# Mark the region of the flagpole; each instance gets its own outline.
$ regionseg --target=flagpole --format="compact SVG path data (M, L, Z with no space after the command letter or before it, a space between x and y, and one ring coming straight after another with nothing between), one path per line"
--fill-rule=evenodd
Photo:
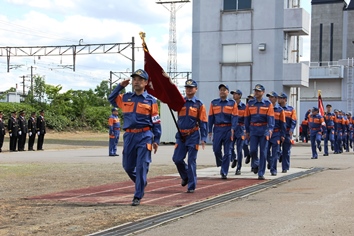
M175 117L172 110L168 104L167 105L169 109L174 122L178 132L181 138L182 142L185 142L185 137L183 137L181 132L179 128ZM149 51L146 44L145 40L145 36L146 36L145 32L139 32L139 35L142 40L142 45L145 52L149 53Z

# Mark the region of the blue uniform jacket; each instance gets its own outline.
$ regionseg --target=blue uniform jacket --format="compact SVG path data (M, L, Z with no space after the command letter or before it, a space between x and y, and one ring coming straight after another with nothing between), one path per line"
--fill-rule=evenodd
M192 99L184 98L186 102L182 108L178 113L178 126L180 130L191 130L199 126L201 138L202 141L206 142L207 136L207 121L206 110L205 106L198 98L194 96Z
M238 103L238 124L235 131L235 137L240 138L240 137L244 139L245 131L244 118L246 106L243 102L240 101L239 105Z
M344 132L346 127L345 126L345 122L342 116L341 115L337 115L334 120L335 126L335 132Z
M275 104L274 109L274 114L275 122L274 131L273 135L278 135L281 137L285 137L286 131L286 122L285 113L283 109L279 104Z
M286 130L288 135L291 131L293 133L296 127L297 122L297 118L295 109L292 106L286 105L283 107L282 107L285 113L286 121Z
M248 133L251 135L256 135L263 136L261 135L269 136L269 132L273 132L274 127L275 123L274 116L274 111L272 103L268 100L263 99L259 102L255 99L249 101L246 107L245 112L245 119L244 119L246 131Z
M321 115L317 114L315 115L310 115L308 121L309 121L308 123L310 130L310 135L313 136L319 133L325 132L327 131L326 126L326 124L323 117Z
M113 106L118 107L122 110L124 121L123 130L130 129L136 129L150 127L154 136L153 142L160 143L161 131L160 119L158 111L158 106L155 98L149 94L145 91L140 95L135 94L137 93L128 92L124 94L118 94L124 87L119 84L113 91L108 98L110 102Z
M236 130L237 125L238 121L238 112L237 103L233 100L230 99L222 100L219 98L213 100L210 105L208 121L209 131L209 133L212 133L213 126L216 125L228 124L230 125L230 129Z
M330 129L334 129L334 124L335 114L333 113L327 113L324 115L324 119L326 124L326 128Z
M109 129L109 133L110 135L114 135L114 131L120 129L120 122L119 117L112 114L111 115L108 120Z

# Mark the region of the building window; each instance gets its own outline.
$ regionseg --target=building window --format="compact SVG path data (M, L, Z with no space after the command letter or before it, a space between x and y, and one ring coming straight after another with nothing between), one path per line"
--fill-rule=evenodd
M224 11L228 11L243 10L247 10L251 9L251 0L224 0Z
M251 44L234 44L232 45L223 45L223 63L239 63L252 62L252 49Z

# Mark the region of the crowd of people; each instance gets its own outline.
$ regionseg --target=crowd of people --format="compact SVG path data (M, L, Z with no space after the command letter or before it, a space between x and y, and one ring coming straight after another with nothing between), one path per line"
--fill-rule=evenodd
M340 110L336 109L332 113L332 105L327 103L326 110L323 116L319 114L320 112L318 107L314 107L306 112L305 118L302 122L301 127L301 138L302 142L306 142L311 141L312 159L317 159L318 157L317 148L321 153L322 149L322 139L324 142L324 151L323 156L329 156L329 151L328 147L330 146L334 154L340 154L344 152L349 152L352 147L353 142L354 126L354 120L351 113L346 113Z
M30 117L26 121L25 111L20 111L17 117L17 111L12 111L9 119L7 125L7 132L3 119L3 113L4 112L0 111L0 153L2 150L5 135L8 132L10 140L9 143L9 151L12 152L25 151L26 140L28 135L28 151L35 151L34 146L36 134L38 136L37 145L37 150L43 150L44 137L46 133L46 125L44 117L44 112L42 109L39 116L36 115L36 112L32 112Z
M241 90L230 91L234 99L229 98L229 87L225 84L218 85L219 97L211 101L208 116L205 104L195 96L199 86L196 81L189 79L185 83L185 92L184 105L178 112L176 140L175 147L172 159L175 164L181 179L181 186L187 186L187 193L194 193L197 186L196 161L199 148L204 148L208 138L212 141L216 162L216 166L220 167L220 173L221 179L227 179L230 163L232 168L236 168L235 175L240 175L244 156L246 165L251 163L251 171L258 175L258 179L263 180L267 167L273 176L277 175L277 165L278 161L282 163L282 173L286 173L290 167L290 152L293 142L292 137L297 122L295 109L287 104L287 94L283 92L279 95L273 91L267 94L268 99L264 98L265 89L263 85L257 84L254 89L254 93L249 95L246 104L241 102L242 94ZM160 142L161 132L160 119L156 99L145 91L150 76L144 70L140 69L131 74L133 92L119 93L130 83L130 79L124 80L113 90L108 99L113 106L112 115L116 107L122 110L124 121L123 127L118 126L117 118L109 117L110 135L113 139L114 123L118 131L121 127L125 131L122 163L124 169L135 184L135 191L131 206L138 206L144 195L145 188L148 184L147 179L152 150L157 151Z

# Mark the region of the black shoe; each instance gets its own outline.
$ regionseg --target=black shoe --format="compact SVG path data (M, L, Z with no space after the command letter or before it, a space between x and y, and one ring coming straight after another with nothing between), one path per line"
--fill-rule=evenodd
M223 174L221 174L221 179L227 179L227 176Z
M279 163L283 162L282 161L282 155L279 155Z
M113 154L109 154L109 156L116 156Z
M353 147L351 142L349 146L351 147L349 148L353 148ZM0 149L0 151L1 151L1 150Z
M245 164L249 164L250 162L250 157L251 159L250 155L248 155L245 160Z
M271 167L269 163L267 165L267 169L271 169L269 168Z
M334 154L339 154L339 152L334 152Z
M334 145L331 145L331 150L334 151Z
M134 198L132 202L131 206L136 206L140 205L140 199L135 197Z
M253 167L253 172L254 174L258 174L258 169L259 171L258 167L254 168Z
M277 176L277 173L271 173L271 176Z
M186 179L182 179L181 184L182 187L186 186L188 183L188 178Z
M240 170L236 170L235 175L241 175L241 171Z
M321 145L318 145L318 149L321 153L322 150Z
M231 168L235 168L237 164L237 159L236 159L232 162L231 167Z
M282 170L282 173L287 173L287 170Z
M323 154L323 156L329 156L329 154Z
M189 189L191 190L187 190L187 193L194 193L195 190L193 189Z
M263 176L258 176L258 180L265 180L265 177Z

